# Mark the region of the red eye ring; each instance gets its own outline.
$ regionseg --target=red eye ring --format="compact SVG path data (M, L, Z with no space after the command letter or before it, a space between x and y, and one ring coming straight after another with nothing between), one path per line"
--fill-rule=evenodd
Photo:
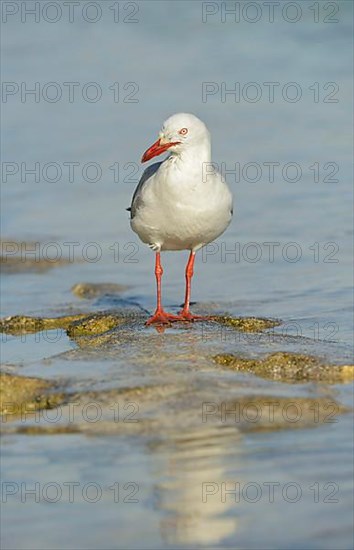
M188 133L188 129L186 128L182 128L178 133L181 135L186 135Z

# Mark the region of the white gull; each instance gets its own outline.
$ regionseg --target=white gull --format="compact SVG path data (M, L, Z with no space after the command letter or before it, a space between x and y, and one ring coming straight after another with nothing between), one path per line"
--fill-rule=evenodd
M227 185L211 163L211 147L209 131L203 122L192 114L178 113L167 119L164 123L157 141L143 154L142 163L168 150L170 154L166 160L149 166L144 172L133 196L131 207L131 228L156 253L155 272L157 284L157 305L155 313L145 324L167 324L173 321L191 321L202 318L191 313L189 308L191 288L191 282L196 251L220 236L228 226L233 215L232 196ZM161 279L163 272L160 255L160 251L177 251L180 250L191 250L186 269L186 287L184 307L178 315L173 315L164 311L161 302Z

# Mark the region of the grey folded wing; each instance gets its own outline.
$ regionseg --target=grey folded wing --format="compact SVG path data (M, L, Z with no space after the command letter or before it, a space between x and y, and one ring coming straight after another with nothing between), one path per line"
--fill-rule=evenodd
M159 162L151 165L146 168L142 175L137 187L136 188L134 194L132 198L131 207L126 209L131 213L130 219L133 219L137 210L142 202L142 191L144 186L148 181L150 177L156 173L162 163L163 162Z

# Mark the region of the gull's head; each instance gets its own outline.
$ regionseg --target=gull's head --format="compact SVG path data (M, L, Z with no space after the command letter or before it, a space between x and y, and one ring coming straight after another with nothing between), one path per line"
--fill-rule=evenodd
M193 146L200 146L204 144L209 145L210 141L209 131L203 122L194 115L187 113L178 113L170 117L165 121L159 134L159 138L143 155L141 161L145 162L159 155L168 150L175 154L180 154L186 149Z

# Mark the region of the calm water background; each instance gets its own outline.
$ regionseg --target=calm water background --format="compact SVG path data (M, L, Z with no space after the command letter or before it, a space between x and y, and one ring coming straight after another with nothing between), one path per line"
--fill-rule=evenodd
M230 170L238 162L242 173L237 183L233 174L226 175L235 197L235 215L231 226L213 247L199 254L193 298L199 302L215 302L232 314L279 317L288 323L289 333L335 342L329 355L338 362L349 360L352 350L352 225L353 183L351 163L352 145L352 1L335 2L339 12L334 16L319 1L319 23L314 22L313 2L296 2L303 14L297 23L288 22L276 11L275 23L269 23L266 7L259 1L261 17L258 22L222 20L221 3L211 2L209 8L218 12L203 21L203 4L199 2L120 2L120 22L115 23L111 2L98 2L103 16L95 24L84 20L82 1L71 24L65 10L57 23L45 22L42 11L37 24L29 14L24 24L17 13L2 24L2 81L26 84L28 88L54 82L63 95L56 103L29 95L22 103L20 91L2 103L2 162L34 164L58 163L63 175L54 183L52 171L35 183L33 176L19 172L2 183L2 233L4 238L42 243L56 243L56 248L46 249L49 255L59 248L66 257L69 243L76 243L75 263L44 273L2 277L2 315L27 314L53 315L75 301L69 290L77 281L112 282L132 285L126 296L150 310L154 306L153 256L130 229L127 208L142 169L138 163L142 153L155 139L163 120L177 111L193 112L206 122L212 133L214 161ZM103 438L93 441L82 436L12 437L5 446L5 479L21 478L24 455L40 479L92 479L99 468L101 484L113 480L118 455L122 480L141 480L144 497L131 513L129 506L119 506L119 515L107 502L101 515L86 503L76 508L77 520L70 518L70 504L61 502L54 512L47 503L34 504L30 512L17 502L8 506L6 548L69 548L160 547L204 544L257 548L328 548L337 540L339 549L351 547L346 501L328 511L301 503L285 511L280 503L260 515L238 535L232 510L220 507L201 516L197 530L201 537L166 538L164 487L181 467L185 477L185 491L180 500L175 491L173 508L195 500L188 493L188 468L168 446L147 451L143 443L130 438ZM292 476L305 476L315 461L324 469L323 479L330 481L332 464L350 464L349 430L345 421L336 432L336 452L329 449L323 464L321 458L329 428L297 433L295 446L292 434L250 437L238 459L247 472L246 479L257 479L261 454L272 456L265 479L279 479L294 460ZM3 346L6 363L32 365L33 372L46 376L37 361L70 348L70 343L32 345L30 338L22 346L15 338ZM182 302L185 254L165 253L164 299L170 309ZM210 471L222 480L223 456L231 452L228 438L216 444ZM261 98L254 103L254 86L236 101L232 95L221 96L222 82L229 90L253 82L261 88ZM90 81L100 88L103 96L96 103L83 100L82 89ZM97 163L103 172L98 182L90 182L81 169L87 163ZM299 102L285 100L282 93L287 83L296 83ZM292 167L283 177L282 168L288 163L296 163L302 174L297 182ZM67 82L78 82L73 102L69 102ZM276 82L274 102L270 102L265 82ZM246 163L257 163L262 170L256 182L254 166L242 175ZM70 182L66 162L80 162ZM276 162L274 181L269 181L267 163ZM37 532L32 524L39 518L49 531ZM202 97L204 83L212 83L214 94ZM335 529L326 534L325 523L334 516ZM83 261L87 253L92 259L98 249L103 255L98 261ZM274 261L269 261L269 247L263 243L275 243ZM278 523L278 514L283 513L287 539ZM119 82L119 101L114 101L112 85ZM313 165L319 165L319 181L315 181ZM299 535L298 525L305 525L306 537ZM135 529L140 525L145 537L140 540ZM294 85L287 90L291 99L296 91ZM71 374L80 378L79 364ZM119 177L110 167L119 165ZM255 18L252 6L246 17ZM170 471L164 470L171 454ZM197 446L189 452L198 458ZM339 22L323 22L326 16ZM93 367L105 373L101 364ZM53 87L46 92L53 98ZM93 98L93 87L86 92ZM224 254L233 250L240 255ZM256 252L262 256L253 262Z

